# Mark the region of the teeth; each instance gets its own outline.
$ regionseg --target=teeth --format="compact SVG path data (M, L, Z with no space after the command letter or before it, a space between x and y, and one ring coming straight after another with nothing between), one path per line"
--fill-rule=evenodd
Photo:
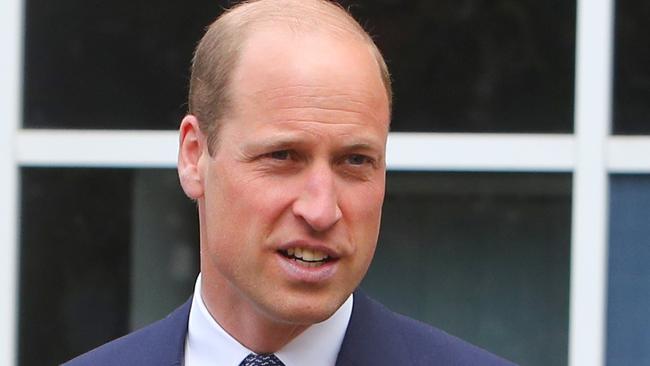
M313 261L314 259L314 254L311 250L307 249L303 249L302 254L302 259L306 261Z
M320 264L317 262L321 262L329 258L329 256L323 252L317 250L313 250L305 248L291 248L287 249L286 253L288 256L308 262L308 264Z
M319 251L314 251L313 254L313 258L318 261L323 260L329 257L324 253Z

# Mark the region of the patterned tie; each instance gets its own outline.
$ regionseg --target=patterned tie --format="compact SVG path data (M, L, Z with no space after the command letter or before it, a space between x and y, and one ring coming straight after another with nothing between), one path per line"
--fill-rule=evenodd
M285 364L281 361L273 354L258 354L258 355L251 353L241 362L239 366L285 366Z

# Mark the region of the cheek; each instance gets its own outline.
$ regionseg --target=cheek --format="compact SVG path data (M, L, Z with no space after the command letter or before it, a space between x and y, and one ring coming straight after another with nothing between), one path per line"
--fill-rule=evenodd
M206 229L205 233L207 241L213 249L222 252L227 252L232 250L241 244L242 238L245 232L241 230L243 221L248 216L246 212L247 201L246 187L238 183L237 175L224 173L228 171L233 172L236 170L215 169L210 172L209 180L205 186L205 217ZM235 243L230 245L227 243Z
M364 186L362 186L355 190L352 196L356 210L368 220L374 219L379 219L384 198L384 185L382 181Z
M372 261L376 249L380 226L383 197L383 192L373 191L358 192L350 199L346 207L347 217L347 226L354 252L354 264L352 267L354 272L354 276L360 279L365 275Z
M367 188L348 191L341 201L341 209L347 217L348 224L356 237L356 241L361 244L374 247L375 246L379 230L384 193L383 186L374 186Z
M228 219L232 230L240 237L244 237L246 242L258 243L270 234L277 222L290 205L292 201L292 192L296 191L288 184L280 184L262 179L243 179L226 182L223 191L227 191L228 198L223 208L227 211L223 213Z

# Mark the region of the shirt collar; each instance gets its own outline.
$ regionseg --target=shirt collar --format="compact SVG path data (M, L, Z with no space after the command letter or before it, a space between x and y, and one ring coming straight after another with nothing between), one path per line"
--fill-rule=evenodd
M227 333L211 316L201 297L201 278L200 274L197 278L190 312L185 350L185 366L237 366L246 356L252 352ZM353 305L353 298L351 294L341 307L329 318L323 322L312 325L275 354L287 366L301 366L305 365L322 366L334 366L350 319Z

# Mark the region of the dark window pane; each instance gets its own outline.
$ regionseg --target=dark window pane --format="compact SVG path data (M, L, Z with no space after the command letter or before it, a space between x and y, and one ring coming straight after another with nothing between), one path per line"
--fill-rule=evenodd
M19 345L19 364L23 366L40 365L55 365L163 316L186 299L191 293L198 266L198 253L195 207L179 190L175 171L100 169L51 169L27 168L22 170L21 235Z
M58 1L26 0L26 38L24 100L24 123L26 127L47 128L175 129L186 110L187 82L189 78L189 67L194 46L202 34L205 26L220 13L221 6L229 2L201 0L190 3L182 1L122 0L106 1L62 0Z
M345 1L353 5L352 10L363 22L368 24L386 58L393 75L395 93L393 130L400 131L500 132L571 132L573 128L573 96L576 1L497 0L493 1L474 0L412 1L385 0Z
M128 325L129 283L130 188L131 175L129 171L107 170L98 171L47 169L24 169L22 173L23 189L22 209L20 297L20 344L19 359L21 365L51 365L60 363L75 350L84 350L122 334Z
M650 365L650 210L650 175L615 175L611 177L610 216L608 301L607 308L607 365L613 366L626 365Z
M616 1L615 42L614 91L614 134L650 134L650 66L650 28L650 2L643 0Z
M358 1L351 9L374 34L388 61L395 79L395 105L393 129L397 131L554 132L570 132L572 128L575 8L575 1L438 1L366 1ZM194 46L202 34L202 29L230 2L201 0L188 5L183 1L118 0L109 2L72 0L51 1L27 0L24 114L26 127L121 128L176 128L185 109L189 62Z
M389 173L380 240L374 262L363 284L368 291L396 310L430 323L523 365L567 365L571 207L571 176L564 174L477 174L405 173Z

